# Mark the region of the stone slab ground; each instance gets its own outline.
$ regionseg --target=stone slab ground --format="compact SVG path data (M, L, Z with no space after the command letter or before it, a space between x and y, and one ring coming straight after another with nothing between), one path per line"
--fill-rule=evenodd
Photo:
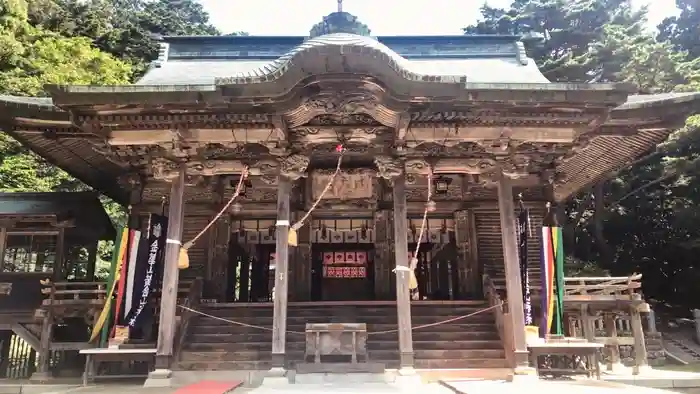
M570 394L646 394L668 394L673 392L671 391L633 386L623 384L605 381L588 380L554 381L538 380L534 379L531 381L519 382L515 383L503 381L460 381L444 382L443 384L457 394L501 394L524 393L553 394L559 394L563 392Z

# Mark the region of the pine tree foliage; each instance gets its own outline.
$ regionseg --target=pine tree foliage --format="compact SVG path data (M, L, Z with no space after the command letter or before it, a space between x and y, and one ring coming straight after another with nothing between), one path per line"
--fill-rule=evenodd
M567 250L571 260L584 264L593 264L613 274L625 275L635 272L643 273L645 294L661 301L697 308L699 302L694 292L695 285L700 279L700 267L696 268L694 257L700 249L700 182L697 177L700 166L700 116L689 118L685 126L631 166L616 173L570 200L565 208ZM697 22L700 12L698 1L676 0L681 12L679 17L666 19L656 32L646 29L646 9L634 10L629 0L515 0L509 8L501 9L483 6L481 21L464 29L465 34L495 33L520 35L526 40L528 52L550 80L566 82L624 82L634 84L641 94L700 90L700 36Z

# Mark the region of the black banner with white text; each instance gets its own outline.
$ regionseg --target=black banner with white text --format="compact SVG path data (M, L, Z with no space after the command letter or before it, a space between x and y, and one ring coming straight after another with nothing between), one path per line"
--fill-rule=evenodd
M524 320L525 325L532 325L533 321L532 314L531 296L530 291L528 265L528 242L530 223L529 211L524 206L521 201L520 208L520 212L518 218L519 242L519 249L520 269L522 289L524 310Z
M127 297L125 305L125 324L132 328L140 328L144 321L148 321L154 309L148 305L154 288L158 283L159 273L162 269L168 222L167 217L155 214L150 214L148 232L139 243L135 263L129 265L129 279Z

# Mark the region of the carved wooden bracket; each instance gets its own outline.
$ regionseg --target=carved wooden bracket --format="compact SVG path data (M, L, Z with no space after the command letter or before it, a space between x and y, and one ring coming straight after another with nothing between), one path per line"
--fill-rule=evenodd
M386 156L377 156L374 158L374 162L378 169L377 176L386 180L392 183L397 176L401 175L404 171L404 165L399 160Z
M151 162L151 171L155 179L171 181L179 175L180 168L184 165L187 176L209 176L233 174L241 174L245 166L241 161L235 160L212 160L198 161L178 162L161 158L157 158Z
M472 159L439 159L432 166L426 160L420 159L408 159L405 164L405 169L407 174L422 175L426 176L430 173L437 174L441 173L446 174L479 174L488 173L494 171L496 167L496 160L484 158L474 158Z
M358 91L346 92L341 91L336 88L318 94L307 98L303 102L300 106L286 114L285 117L290 127L298 127L307 123L317 116L326 116L334 118L337 122L342 123L346 120L351 120L356 115L365 115L375 120L382 125L389 127L395 127L395 119L396 113L385 107L374 95L369 92Z
M526 155L510 155L506 156L497 156L495 162L496 160L498 168L502 173L503 175L511 179L522 179L530 176L531 174L530 168L531 158Z
M290 179L290 180L295 181L303 177L307 177L306 171L308 166L310 162L310 158L308 156L300 155L291 155L286 157L280 158L280 167L279 174Z

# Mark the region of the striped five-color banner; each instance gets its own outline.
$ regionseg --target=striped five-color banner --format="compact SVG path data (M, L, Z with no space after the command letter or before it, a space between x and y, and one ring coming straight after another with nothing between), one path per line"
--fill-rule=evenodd
M563 308L564 286L564 269L563 271L564 257L562 231L562 227L554 227L544 226L542 229L542 246L541 257L543 286L542 291L542 321L540 325L540 334L543 338L550 334L563 335Z

